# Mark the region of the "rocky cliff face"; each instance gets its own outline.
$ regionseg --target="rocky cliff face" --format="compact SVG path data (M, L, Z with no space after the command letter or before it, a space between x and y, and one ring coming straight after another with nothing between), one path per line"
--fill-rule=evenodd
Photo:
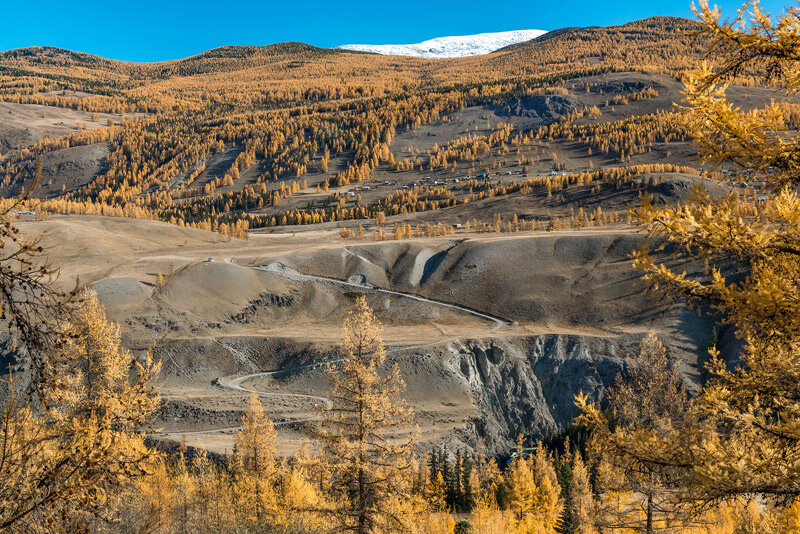
M453 373L461 376L471 389L479 415L474 421L473 427L465 430L464 438L467 443L482 438L492 452L507 451L513 444L513 437L521 430L544 436L563 427L579 414L573 403L575 395L582 392L599 401L625 365L624 355L636 350L641 336L631 335L609 338L578 335L547 334L523 339L485 339L452 344L444 363Z

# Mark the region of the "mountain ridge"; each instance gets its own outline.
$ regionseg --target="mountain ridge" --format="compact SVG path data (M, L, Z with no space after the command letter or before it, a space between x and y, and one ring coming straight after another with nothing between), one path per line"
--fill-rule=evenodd
M169 59L152 62L141 62L113 59L90 53L51 46L32 46L0 51L0 61L15 60L38 64L76 64L94 67L115 67L124 66L136 68L144 68L169 67L206 60L230 60L261 56L266 57L284 54L289 52L322 55L340 53L377 53L344 47L362 46L389 47L413 46L449 37L439 37L409 45L342 45L330 48L319 47L301 42L285 42L262 45L227 45L213 48L184 58ZM566 27L549 31L541 30L519 30L508 32L495 32L475 34L468 36L449 36L456 38L528 32L540 32L539 35L513 43L505 44L485 53L498 52L507 52L575 34L590 32L653 29L662 26L692 27L698 24L691 19L676 17L650 17L615 26ZM477 54L458 57L473 57ZM426 59L422 56L410 56L422 58Z
M488 54L508 46L538 38L548 33L546 30L527 29L501 32L488 32L466 35L437 37L416 43L404 44L346 44L335 47L334 49L375 53L383 55L399 55L425 58L430 59L441 59L482 55Z

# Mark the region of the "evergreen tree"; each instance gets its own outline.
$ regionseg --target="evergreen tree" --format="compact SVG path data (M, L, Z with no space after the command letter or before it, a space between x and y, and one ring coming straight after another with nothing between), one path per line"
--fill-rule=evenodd
M161 367L148 356L143 364L121 347L119 327L107 320L103 308L93 291L82 293L78 306L60 327L70 334L61 338L60 347L51 346L43 355L39 387L41 401L36 410L30 399L19 397L13 388L0 419L0 433L5 437L0 442L0 530L46 530L50 532L72 532L86 529L114 503L126 483L152 474L156 453L145 446L143 435L138 432L139 426L146 423L158 404L152 383Z
M338 522L340 529L359 533L374 532L388 526L403 526L407 519L391 504L410 499L411 482L406 475L409 470L409 461L413 449L414 435L398 444L391 441L388 434L404 429L409 430L414 414L399 397L404 385L396 365L384 379L379 372L387 357L381 336L382 327L363 297L359 297L353 310L348 314L343 327L342 349L343 361L329 366L331 405L325 409L318 432L335 479L333 486L338 490L336 502L328 511Z
M613 432L608 422L594 428L594 445L596 453L613 469L614 475L606 478L610 486L602 487L601 491L631 491L643 497L634 505L621 508L604 518L604 524L609 527L621 527L639 523L643 532L652 533L657 523L667 519L674 519L679 512L674 505L674 483L679 474L670 464L660 465L640 460L636 455L629 453L630 439L637 432L651 432L665 437L683 425L685 414L689 406L689 398L683 387L679 371L669 358L665 347L651 331L643 340L627 369L625 379L620 374L608 394L610 408L617 425Z
M252 393L248 402L248 410L241 420L242 429L236 435L234 459L238 467L237 486L238 495L242 505L241 512L247 520L256 525L263 525L270 516L274 514L277 506L274 486L277 469L275 454L276 440L274 425L270 419L265 416L263 407L257 395Z
M588 472L580 454L576 453L572 461L571 468L572 479L569 491L566 497L565 510L564 532L579 534L596 534L594 515L596 509Z
M462 457L461 480L461 499L459 504L461 511L467 511L471 510L475 503L472 483L473 475L473 460L471 456L467 454L463 454Z
M734 162L743 182L763 181L766 186L758 203L746 203L735 193L716 199L698 187L691 204L679 208L659 207L647 201L635 214L652 239L651 248L671 251L666 260L698 259L708 263L710 276L705 279L692 278L642 250L635 255L635 267L641 270L653 291L662 296L710 304L746 343L737 368L730 369L715 346L710 349L709 379L679 426L621 428L607 435L631 462L655 473L667 465L675 474L674 486L683 502L718 502L753 495L786 499L800 495L800 298L800 200L796 192L800 171L797 161L800 141L777 101L750 112L734 107L726 98L726 87L745 71L792 94L800 87L798 51L800 40L800 8L791 6L774 22L753 0L731 21L721 21L721 12L702 1L698 11L713 63L704 65L686 82L686 99L692 132L706 161L718 165ZM588 418L601 430L606 423L600 411L583 403ZM742 276L726 276L732 264L737 266Z

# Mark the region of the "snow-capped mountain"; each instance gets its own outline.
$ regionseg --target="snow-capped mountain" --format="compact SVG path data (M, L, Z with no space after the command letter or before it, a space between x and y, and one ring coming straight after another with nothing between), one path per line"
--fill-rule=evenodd
M440 37L413 44L384 45L352 44L342 45L335 48L341 49L370 52L387 55L401 55L422 57L432 59L472 56L489 53L510 45L531 40L548 32L542 30L517 30L511 31L479 34L462 36L452 36Z

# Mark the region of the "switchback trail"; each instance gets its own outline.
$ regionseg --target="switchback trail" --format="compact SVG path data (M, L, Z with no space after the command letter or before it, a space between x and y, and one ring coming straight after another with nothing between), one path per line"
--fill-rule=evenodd
M495 323L494 329L507 328L514 326L513 321L464 306L425 297L415 294L383 288L364 283L358 283L327 277L303 274L276 261L266 265L254 266L253 269L265 271L298 281L311 281L370 291L413 300L449 309ZM275 370L219 378L215 381L220 387L240 392L255 393L260 396L305 399L322 402L331 407L331 401L327 397L300 393L281 393L260 391L242 386L247 381L262 378L268 378L280 373L294 372L342 361L342 359L336 359L309 363L287 369ZM156 433L165 436L173 436L215 433L233 433L242 427L226 427L199 431L179 432L160 432ZM425 344L393 347L387 350L387 354L400 351L431 347L452 341L459 338L452 338ZM318 420L317 416L290 420L280 420L274 423L276 426ZM236 352L235 348L224 345L227 350ZM226 258L224 262L233 263L232 258Z
M219 378L214 382L220 387L240 392L255 393L262 397L283 397L307 399L323 402L330 407L332 403L327 397L307 394L265 392L243 387L242 383L252 379L267 378L278 374L291 373L306 369L310 369L344 361L340 358L331 360L316 361L285 369L260 372L246 375L239 375ZM240 426L192 431L161 431L153 433L156 435L167 436L198 435L216 433L231 434L242 429ZM447 339L423 344L392 347L386 350L387 354L408 350L427 348L457 340L458 336ZM276 426L316 421L319 417L305 417L301 418L280 420L272 422ZM222 345L233 353L236 349L226 345Z

